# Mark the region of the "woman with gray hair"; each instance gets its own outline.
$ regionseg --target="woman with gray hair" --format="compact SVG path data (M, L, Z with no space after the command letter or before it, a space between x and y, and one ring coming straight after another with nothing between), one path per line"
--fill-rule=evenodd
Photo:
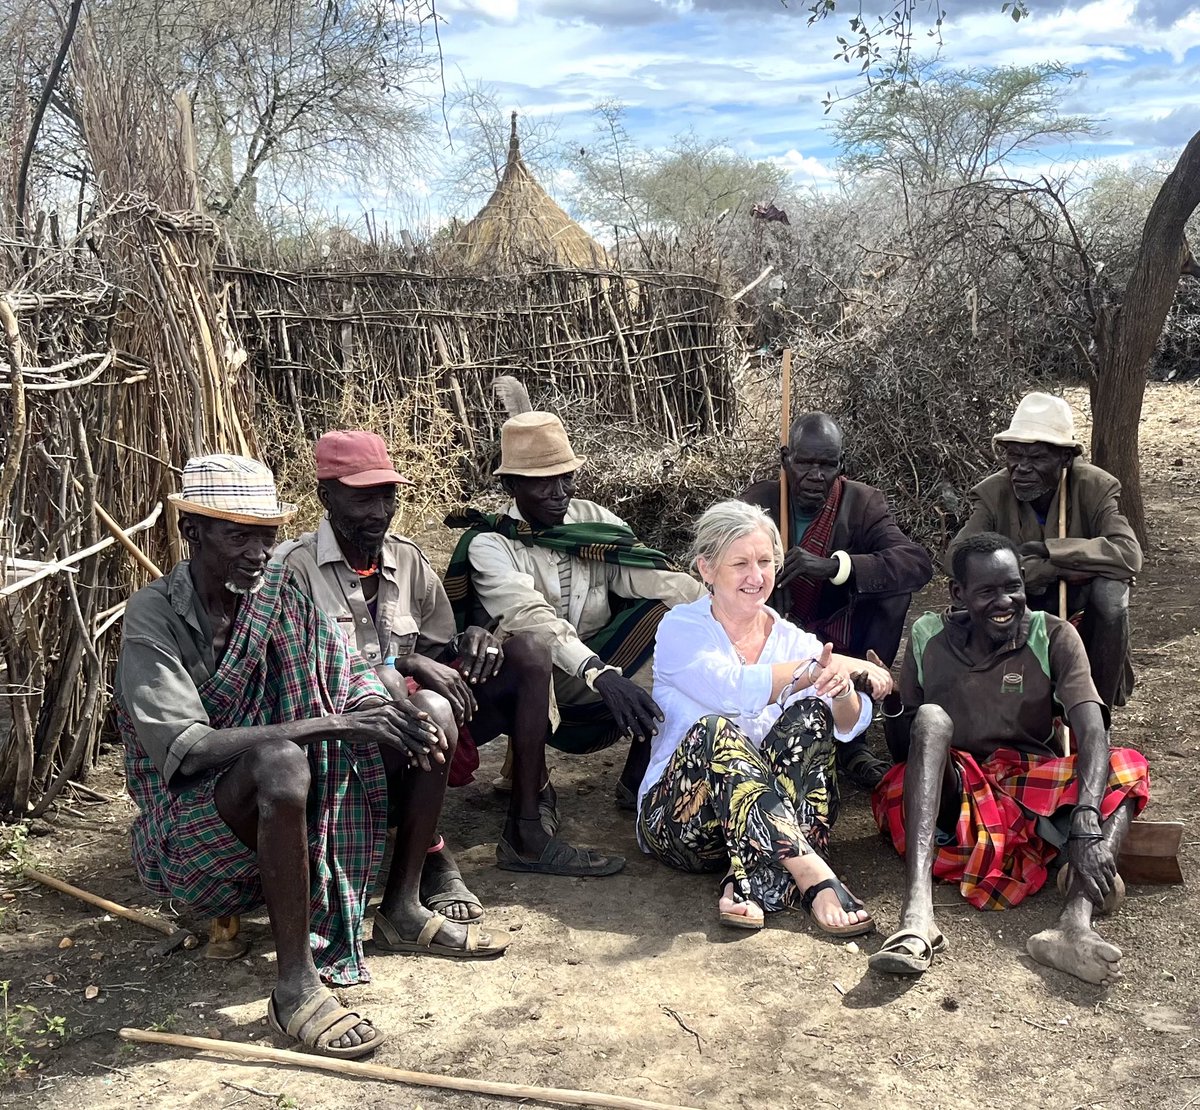
M832 654L832 647L782 618L768 604L783 555L778 528L760 508L735 500L713 505L698 521L692 561L709 595L672 609L659 626L656 641L653 696L664 713L638 799L638 838L643 849L672 867L691 872L724 871L719 906L720 922L737 928L761 929L765 914L796 904L827 934L852 937L873 930L874 919L836 877L825 858L838 804L834 741L850 741L870 724L872 709L868 689L877 699L891 691L891 673L875 664Z

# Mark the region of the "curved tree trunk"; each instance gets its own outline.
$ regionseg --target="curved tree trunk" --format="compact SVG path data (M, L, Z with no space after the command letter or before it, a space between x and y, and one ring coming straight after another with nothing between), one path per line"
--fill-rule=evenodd
M1138 253L1122 304L1102 308L1096 327L1096 377L1092 385L1092 460L1118 478L1123 486L1122 507L1144 547L1146 540L1145 516L1140 481L1138 434L1148 367L1173 300L1180 274L1197 272L1184 235L1187 221L1200 204L1200 131L1188 143L1171 174L1166 178L1147 216Z

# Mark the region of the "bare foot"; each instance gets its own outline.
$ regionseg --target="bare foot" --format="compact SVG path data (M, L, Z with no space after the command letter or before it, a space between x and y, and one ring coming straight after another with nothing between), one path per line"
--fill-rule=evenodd
M752 900L736 901L734 895L734 883L731 881L725 884L723 892L719 902L719 914L746 918L747 922L755 923L761 926L764 922L764 912L760 906Z
M1026 947L1029 955L1038 962L1093 984L1107 984L1121 977L1120 965L1121 949L1106 941L1096 932L1089 928L1074 929L1057 927L1039 932L1028 939Z

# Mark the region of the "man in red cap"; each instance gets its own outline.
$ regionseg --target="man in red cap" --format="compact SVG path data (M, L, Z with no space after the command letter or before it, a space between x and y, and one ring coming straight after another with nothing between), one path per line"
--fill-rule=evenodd
M465 725L479 743L504 732L529 752L525 761L537 777L529 814L523 813L515 795L509 818L509 833L515 837L526 818L541 831L543 820L557 816L550 800L538 798L537 790L545 781L545 742L551 673L550 648L529 634L499 640L482 627L467 627L460 636L443 585L416 543L388 532L396 510L398 487L413 484L394 469L383 438L366 431L333 431L321 437L316 448L318 496L327 513L316 531L281 546L276 556L295 572L314 598L380 676L398 701L407 701L434 719L452 748ZM420 906L455 921L471 921L483 916L479 899L467 888L441 837L416 840L411 798L393 796L393 814L399 822L397 851L404 835L420 879ZM395 922L376 916L376 937L417 935L423 926L419 920ZM433 768L440 781L430 832L436 828L450 759L444 767ZM563 844L564 852L577 864L595 867L594 854Z

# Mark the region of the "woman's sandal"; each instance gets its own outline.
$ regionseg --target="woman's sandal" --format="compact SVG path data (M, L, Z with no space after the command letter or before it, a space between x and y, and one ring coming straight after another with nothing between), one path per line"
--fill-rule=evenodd
M871 970L900 975L921 975L930 968L934 955L946 951L947 943L943 934L939 930L931 943L922 933L909 929L902 929L888 937L878 951L869 957L868 965Z
M1121 876L1117 873L1114 877L1112 887L1100 906L1095 908L1098 913L1106 915L1114 913L1124 903L1126 892L1125 884ZM1070 879L1070 864L1064 864L1059 870L1056 883L1059 894L1065 898L1069 887Z
M369 1020L361 1015L338 1004L321 1012L330 999L337 1000L328 988L321 986L314 989L302 999L285 1026L280 1022L274 991L270 996L267 1015L269 1025L277 1034L291 1038L315 1054L333 1058L352 1059L371 1053L384 1043L385 1039ZM364 1023L370 1026L376 1033L370 1040L348 1047L331 1046L330 1042L337 1040Z
M435 912L426 922L415 940L404 940L393 925L383 913L377 910L374 915L373 941L380 951L391 953L429 955L462 959L484 959L501 955L510 943L509 938L493 942L491 935L482 933L477 924L451 923L463 925L466 931L465 945L461 946L442 944L433 939L448 920L444 915Z
M875 922L870 915L865 919L842 926L828 926L814 915L812 907L816 897L822 890L831 890L836 895L843 910L848 913L865 910L865 905L851 894L836 877L831 876L808 887L801 896L800 903L801 907L813 923L825 933L832 936L849 937L859 936L872 932L875 928Z
M719 924L738 929L753 931L761 930L765 924L765 916L761 907L754 901L743 897L738 890L732 874L722 879L718 887L720 899L728 898L736 904L752 907L757 911L757 917L751 912L744 914L719 909ZM725 887L733 883L733 895L725 895Z

